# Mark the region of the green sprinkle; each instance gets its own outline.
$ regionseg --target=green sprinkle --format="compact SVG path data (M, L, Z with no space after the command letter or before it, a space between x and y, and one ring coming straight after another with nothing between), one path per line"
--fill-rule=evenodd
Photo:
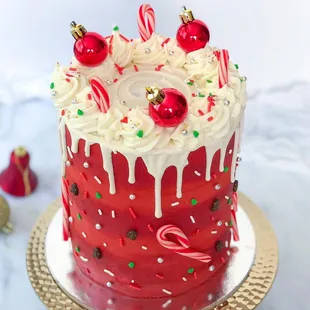
M199 92L198 97L204 98L202 97L205 97L205 95L200 93Z
M199 134L199 132L197 131L193 131L193 134L195 138L198 138Z
M75 249L75 251L79 253L80 252L80 248L77 246Z
M197 205L198 204L198 200L194 198L192 199L191 200L191 204L193 205Z
M207 83L213 83L213 81L211 80L207 80Z
M116 25L113 29L114 31L118 31L119 29L118 25L117 27Z
M96 192L96 197L97 199L101 199L102 197L102 195L98 192Z
M54 89L55 85L53 81L50 85L50 89Z
M239 69L239 65L237 64L235 64L235 68L238 70Z
M79 212L77 215L78 220L81 220L82 218L81 214Z
M139 138L143 138L144 133L143 130L139 130L137 133L137 135Z
M133 262L129 262L128 265L130 268L134 268L135 267L135 263Z
M194 268L190 268L189 270L188 268L188 273L190 274L194 273L195 269Z
M78 109L77 112L78 115L81 116L85 113L80 109Z
M231 228L233 225L233 224L232 220L230 220L229 225Z
M190 81L186 83L189 85L193 85L193 83L194 82Z
M228 166L224 167L224 172L226 172L230 169L227 167Z
M228 205L231 205L232 203L232 199L230 197L227 201Z
M210 95L208 96L213 97L213 94L211 93L208 94Z

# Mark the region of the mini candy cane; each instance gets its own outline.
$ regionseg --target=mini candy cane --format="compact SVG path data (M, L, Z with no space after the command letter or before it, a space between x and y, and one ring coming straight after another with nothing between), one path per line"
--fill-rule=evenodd
M221 50L219 54L219 87L221 88L228 83L228 76L229 58L229 54L227 50Z
M70 213L68 191L67 185L64 178L62 178L62 182L61 186L62 190L62 194L63 212L63 237L64 241L68 241L70 235L69 230L69 223L68 221Z
M190 243L188 239L184 233L181 229L174 225L165 225L158 229L156 236L158 242L164 247L180 255L197 260L204 263L208 263L211 261L211 257L204 253L199 252L191 248L190 247ZM176 238L178 240L179 244L169 240L166 236L168 234L173 234Z
M148 4L144 4L140 6L138 13L138 27L139 31L142 41L146 41L150 38L153 33L155 29L155 13L152 7Z
M90 84L93 94L94 99L96 102L101 112L105 113L109 110L110 106L110 101L109 96L104 86L104 85L103 81L99 78L98 77L94 77L89 80Z
M232 226L232 230L234 241L238 241L240 240L239 235L237 223L236 217L236 213L238 208L238 196L237 192L234 192L232 195L232 205L231 216Z

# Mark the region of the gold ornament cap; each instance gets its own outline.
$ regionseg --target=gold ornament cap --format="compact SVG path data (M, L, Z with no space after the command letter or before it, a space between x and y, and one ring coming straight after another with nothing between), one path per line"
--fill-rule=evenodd
M165 97L165 95L163 91L159 88L155 86L150 86L152 87L146 87L146 99L151 103L155 105L158 104L162 103Z
M182 22L182 23L186 24L193 21L194 19L194 17L192 11L188 9L187 10L185 6L184 5L183 10L180 14L180 18Z
M80 25L81 24L76 24L75 20L74 22L73 20L70 25L71 29L71 33L73 37L77 40L83 37L87 32L87 31L84 26Z
M22 146L17 147L14 151L14 154L18 157L20 158L26 156L28 153L26 148Z

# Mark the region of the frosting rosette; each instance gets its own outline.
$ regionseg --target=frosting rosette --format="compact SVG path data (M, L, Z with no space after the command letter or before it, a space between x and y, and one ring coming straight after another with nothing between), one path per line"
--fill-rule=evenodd
M112 41L112 45L111 56L113 60L118 66L123 67L124 67L130 63L132 59L133 55L133 46L132 42L128 41L121 37L119 30L114 30L111 38L109 39Z
M176 39L172 38L166 43L164 43L164 49L166 57L167 64L172 66L175 67L183 67L186 62L186 54L177 44L177 43Z

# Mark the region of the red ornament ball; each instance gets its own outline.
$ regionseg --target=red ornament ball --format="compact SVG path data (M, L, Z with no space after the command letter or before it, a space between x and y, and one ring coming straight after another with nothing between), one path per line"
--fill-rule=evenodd
M182 24L179 28L177 32L176 38L179 45L183 50L187 53L198 50L205 47L208 42L209 42L210 38L210 33L208 28L205 23L199 20L194 19L194 20L187 23Z
M185 97L182 93L177 90L173 88L164 88L160 90L164 93L164 98L162 102L153 104L155 103L149 102L149 114L157 125L164 127L174 127L183 122L187 115L188 110L188 106L187 101Z
M74 53L77 60L83 65L92 67L100 65L108 56L108 44L104 37L97 33L93 32L87 32L85 35L77 40L74 45Z

